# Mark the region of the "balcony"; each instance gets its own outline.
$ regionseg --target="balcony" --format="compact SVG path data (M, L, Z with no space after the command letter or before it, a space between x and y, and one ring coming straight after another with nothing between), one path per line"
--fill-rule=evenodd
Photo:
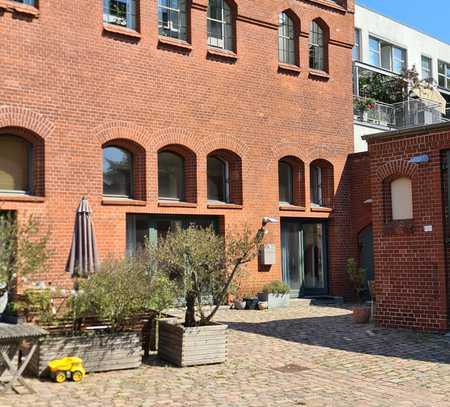
M444 117L439 110L439 104L421 99L411 99L402 102L391 104L382 103L369 98L354 96L353 106L354 108L354 118L355 122L365 123L388 130L395 130L439 123L450 120Z

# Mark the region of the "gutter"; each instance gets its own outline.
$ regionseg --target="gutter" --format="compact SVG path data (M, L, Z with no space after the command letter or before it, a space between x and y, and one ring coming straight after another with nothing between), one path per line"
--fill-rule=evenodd
M444 122L428 125L420 126L398 130L381 132L362 136L362 139L368 142L384 139L391 138L395 138L405 136L420 135L424 135L434 133L441 131L450 131L450 122Z

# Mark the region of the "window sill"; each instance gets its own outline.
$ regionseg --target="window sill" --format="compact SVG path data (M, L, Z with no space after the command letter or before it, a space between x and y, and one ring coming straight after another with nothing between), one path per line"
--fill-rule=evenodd
M3 202L18 202L41 203L45 201L44 197L28 195L24 194L18 194L10 193L12 194L5 193L1 193L0 196L0 201Z
M300 67L296 65L283 63L279 63L278 65L278 69L282 71L292 72L298 74L301 72L301 68Z
M172 207L191 208L196 208L197 206L197 204L196 203L186 202L177 201L173 201L167 200L169 201L158 201L158 207Z
M243 209L243 206L238 204L228 203L214 202L210 202L207 204L207 208L212 209Z
M139 39L141 38L141 34L138 32L129 28L116 25L112 24L104 23L103 26L104 31L111 33L127 36L134 38Z
M281 211L296 211L303 212L306 210L305 207L301 206L292 205L286 204L280 204L279 209Z
M13 1L5 0L0 0L0 9L2 9L9 12L15 12L30 15L34 17L39 17L40 12L39 11L36 7L30 5L18 3Z
M227 59L232 61L236 61L238 58L237 54L235 52L222 49L218 48L213 48L209 47L207 51L208 55L222 58Z
M309 72L309 76L314 78L325 79L323 80L328 80L330 79L330 75L327 72L319 70L310 69Z
M102 197L102 205L124 206L146 206L146 202L141 200L138 200L123 198Z
M161 36L160 36L158 40L159 44L163 45L168 46L179 48L186 51L191 51L192 49L192 45L186 41L169 37Z
M331 208L327 207L315 206L311 206L311 211L313 212L317 212L330 213L334 210Z

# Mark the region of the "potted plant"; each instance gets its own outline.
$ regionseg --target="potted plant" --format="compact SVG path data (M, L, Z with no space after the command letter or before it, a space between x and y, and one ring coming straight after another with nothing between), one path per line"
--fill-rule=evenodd
M271 309L287 307L289 306L289 297L290 289L288 285L280 281L274 281L264 286L261 293L258 293L258 297L259 301L266 302L268 303L268 309Z
M243 295L243 300L245 303L245 309L250 310L254 310L258 309L258 299L256 295L250 292L248 292Z
M57 318L52 321L52 325L48 326L41 321L40 324L50 331L50 335L40 340L39 347L30 364L32 372L41 376L46 375L48 362L53 359L58 359L69 355L81 358L88 372L92 372L136 368L142 364L142 344L141 339L142 329L149 319L159 317L160 311L152 313L152 307L168 303L166 297L172 288L160 276L150 273L146 263L132 257L119 260L110 259L102 263L99 271L88 278L77 282L77 288L65 299L66 307L65 318ZM162 300L158 295L165 290Z
M18 321L17 311L13 302L7 304L11 298L14 302L14 298L17 294L19 276L22 287L29 284L28 278L32 275L46 271L46 266L51 254L47 246L49 237L49 233L42 233L40 229L40 224L31 216L20 224L17 222L13 212L8 212L0 217L0 316L6 321L12 323Z
M365 289L365 283L366 273L365 269L358 266L354 258L349 258L347 261L347 274L348 276L354 291L354 293L358 303L352 308L353 312L353 323L368 323L370 316L370 308L364 304L363 294Z
M158 354L161 358L180 366L189 366L224 362L226 358L226 326L212 321L221 304L225 302L231 286L245 265L254 259L264 236L264 230L260 229L253 238L247 230L239 237L228 235L226 241L223 236L217 235L212 228L206 229L191 227L185 230L179 229L170 233L156 245L149 246L149 251L155 260L154 265L177 283L180 291L184 293L186 308L184 323L172 321L161 321L160 325ZM214 306L204 306L202 299L211 296L214 300Z
M359 119L362 121L366 121L366 114L368 110L372 110L376 107L375 100L371 98L367 98L357 97L359 98L354 98L353 104L354 110L357 114Z

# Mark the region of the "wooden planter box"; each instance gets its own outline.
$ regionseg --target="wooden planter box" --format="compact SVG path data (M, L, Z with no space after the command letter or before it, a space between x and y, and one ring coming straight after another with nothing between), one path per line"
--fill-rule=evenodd
M159 343L158 354L161 359L168 361L180 367L211 364L222 363L226 361L226 347L227 343L226 332L227 326L222 324L213 324L206 326L187 328L172 321L162 320L159 324Z
M50 335L41 339L38 347L31 361L27 370L33 375L44 376L48 374L47 368L48 362L52 360L70 356L74 356L79 357L83 360L85 369L89 372L94 372L138 368L142 363L142 346L140 334L135 332L127 332L125 333L98 333L74 336L68 336Z
M263 293L259 293L258 296L259 301L268 303L268 309L285 308L289 306L289 294L281 294Z

